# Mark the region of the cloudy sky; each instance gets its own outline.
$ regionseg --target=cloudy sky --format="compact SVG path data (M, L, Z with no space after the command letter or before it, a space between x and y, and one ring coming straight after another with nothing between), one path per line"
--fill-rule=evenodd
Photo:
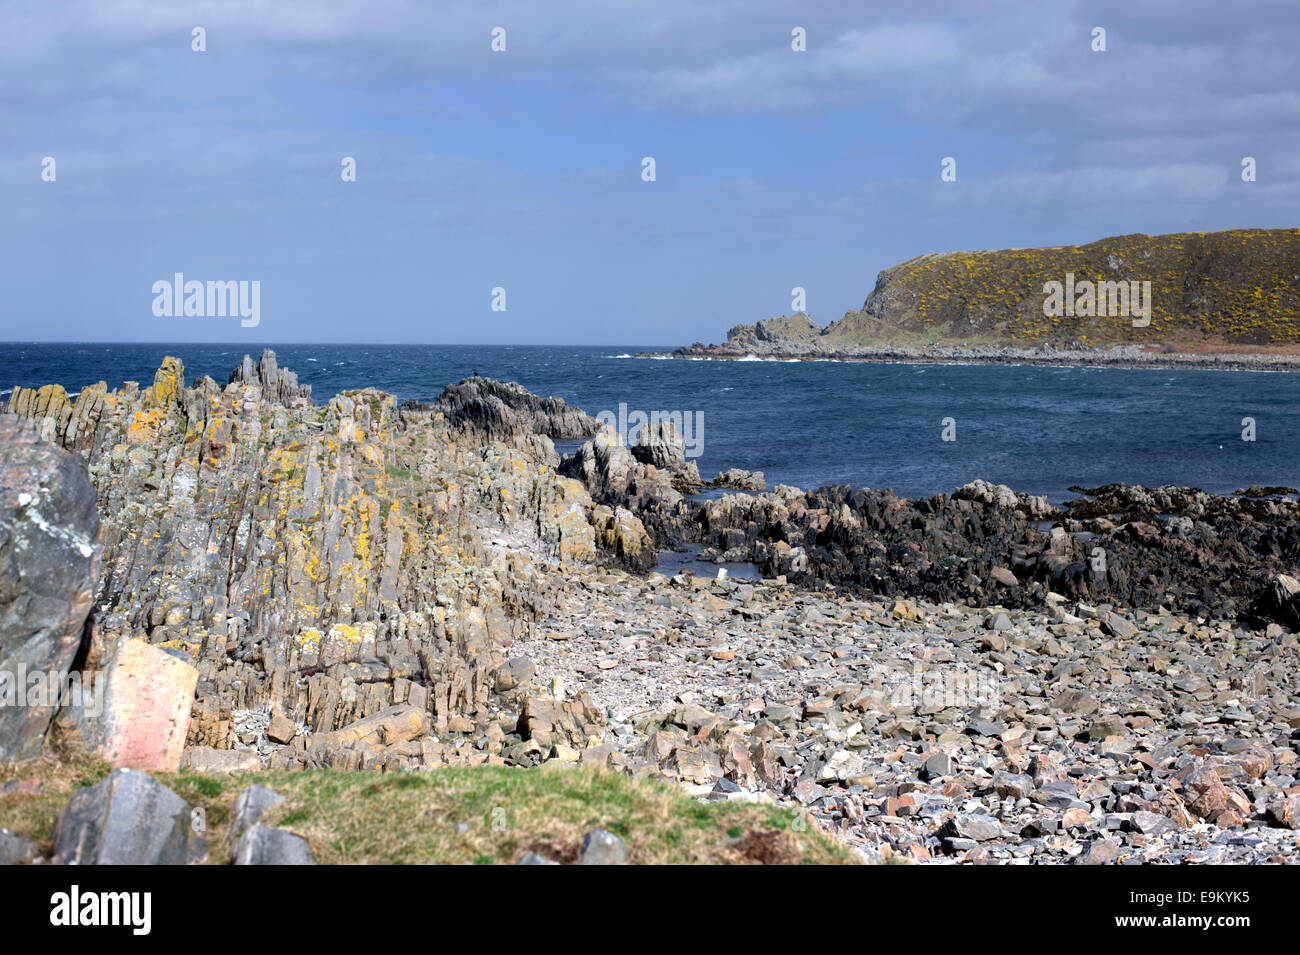
M987 1L782 3L759 0L611 0L526 2L185 0L8 0L0 33L1 340L674 344L720 340L729 326L791 311L791 288L805 287L810 314L825 323L862 304L879 270L921 253L1085 242L1112 234L1300 225L1299 8L1293 0ZM261 325L243 329L236 318L154 316L152 286L179 271L188 279L261 282ZM940 182L942 158L956 158L957 182ZM1257 160L1257 182L1241 182L1244 156ZM342 157L356 158L356 182L342 181ZM506 311L492 311L492 288L506 289ZM505 52L491 50L493 28L505 28ZM1093 51L1093 27L1105 28L1106 52ZM656 181L642 181L645 156L655 157ZM193 28L206 30L206 52L193 51ZM794 28L806 31L806 52L791 49ZM42 179L45 157L55 159L55 181Z

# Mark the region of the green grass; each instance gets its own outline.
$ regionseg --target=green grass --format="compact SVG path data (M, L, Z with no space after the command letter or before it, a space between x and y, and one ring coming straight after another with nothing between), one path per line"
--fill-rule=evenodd
M209 776L188 771L154 775L206 815L212 863L228 858L228 835L236 794L255 781L286 796L286 801L262 820L305 837L322 863L439 864L509 864L531 849L555 861L572 862L578 855L583 833L601 827L624 837L633 863L799 864L852 862L848 849L787 809L771 806L694 800L667 782L583 767L522 769L486 766L421 772L273 771L241 776ZM44 784L36 795L0 797L0 825L33 838L49 854L55 819L74 790L102 779L109 768L100 762L60 763L47 759L34 764L0 766L0 782L37 776Z

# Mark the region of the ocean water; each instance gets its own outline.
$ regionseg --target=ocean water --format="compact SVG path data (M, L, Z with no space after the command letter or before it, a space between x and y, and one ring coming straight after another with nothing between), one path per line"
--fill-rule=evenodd
M1300 486L1300 374L1222 371L1007 366L638 359L627 355L654 347L272 345L281 365L296 370L320 403L339 391L373 385L405 398L434 399L444 385L474 373L518 382L535 393L560 396L588 411L675 411L703 417L699 471L707 478L727 467L764 470L769 482L811 487L837 483L892 489L909 497L946 492L977 477L1062 501L1069 485L1093 486L1113 482L1192 485L1221 494L1252 483ZM207 373L223 384L249 347L236 345L0 344L0 401L14 385L62 384L71 392L101 379L113 387L126 379L148 383L164 355L175 354L185 362L187 381ZM1254 418L1256 441L1242 441L1243 418ZM954 420L956 441L942 441L945 418Z

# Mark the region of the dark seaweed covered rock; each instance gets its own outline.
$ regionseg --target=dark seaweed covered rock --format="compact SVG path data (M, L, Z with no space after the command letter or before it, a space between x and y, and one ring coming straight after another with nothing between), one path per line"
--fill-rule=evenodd
M436 412L441 412L453 426L479 431L492 438L511 438L531 434L539 434L555 439L569 440L590 437L599 430L599 423L579 408L568 406L562 398L536 396L514 382L504 383L476 376L446 387L432 405L427 407ZM420 410L426 407L417 402L408 402L405 407Z

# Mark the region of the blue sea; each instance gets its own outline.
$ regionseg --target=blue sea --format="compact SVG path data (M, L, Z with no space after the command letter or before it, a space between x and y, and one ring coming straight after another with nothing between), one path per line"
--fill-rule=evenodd
M559 396L593 414L619 410L702 412L703 436L699 470L706 478L729 466L764 471L770 486L781 483L810 488L833 483L892 489L906 496L929 496L981 478L1061 501L1070 485L1093 486L1112 482L1188 485L1223 494L1250 484L1300 485L1300 374L1227 371L870 363L672 360L629 357L636 352L665 347L272 345L280 364L296 371L319 403L342 390L375 386L404 398L434 399L444 385L474 373L518 382L535 393ZM14 385L63 384L71 393L97 380L149 382L165 354L183 358L188 381L206 373L223 385L245 352L261 353L246 346L181 344L0 344L0 401ZM1256 441L1242 440L1243 418L1254 418ZM945 417L953 419L956 441L942 441Z

